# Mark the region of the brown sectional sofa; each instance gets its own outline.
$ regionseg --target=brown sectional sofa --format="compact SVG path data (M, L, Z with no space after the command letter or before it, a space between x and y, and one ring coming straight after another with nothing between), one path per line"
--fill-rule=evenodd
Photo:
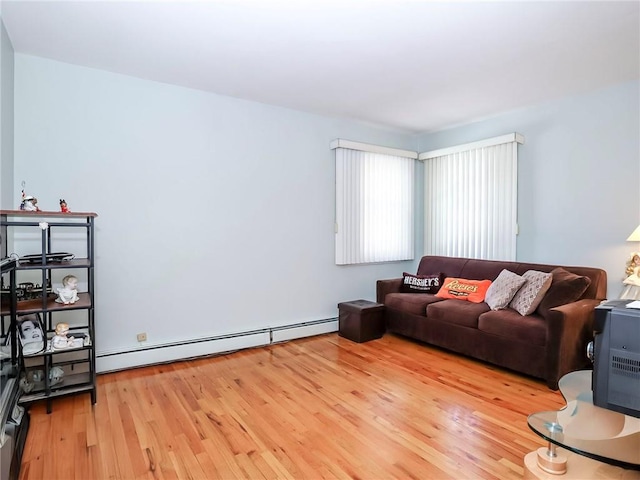
M564 270L589 279L582 282L589 285L576 301L563 302L561 284L554 273L551 289L546 293L554 303L543 304L532 314L523 316L511 308L492 311L486 303L476 303L455 299L443 299L429 293L401 293L402 278L377 281L377 302L385 305L385 319L387 331L415 339L544 380L551 389L557 389L558 380L568 372L588 368L592 366L586 355L586 345L592 340L594 308L606 299L607 277L604 270L598 268L563 266ZM437 256L426 256L421 259L417 275L428 275L441 273L445 276L477 280L495 280L504 268L521 276L528 270L552 272L560 266L517 262L494 261ZM545 308L555 304L555 308Z

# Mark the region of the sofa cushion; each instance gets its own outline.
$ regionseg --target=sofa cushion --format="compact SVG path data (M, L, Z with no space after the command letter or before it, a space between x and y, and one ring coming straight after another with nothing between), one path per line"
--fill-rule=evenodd
M424 316L426 313L426 306L432 303L441 301L441 299L432 294L400 293L391 293L386 295L385 300L385 304L387 307L418 315Z
M553 277L551 273L547 273L534 270L529 270L521 276L526 280L524 285L518 290L508 306L515 310L521 315L526 316L534 312L544 297L551 285Z
M444 280L443 285L436 295L441 298L450 299L464 300L476 303L484 302L485 296L488 289L491 284L491 280L473 280L460 278L448 277Z
M468 259L464 266L461 273L458 277L481 280L486 279L495 280L504 268L516 273L515 268L518 266L516 262L497 261L478 259Z
M437 293L441 286L445 276L441 273L429 275L415 275L405 272L403 274L403 280L401 290L404 293L430 293L434 294Z
M538 307L537 311L544 316L547 316L550 309L558 306L573 302L579 299L586 290L591 282L590 278L585 276L580 276L567 271L560 267L552 270L552 284Z
M489 311L488 305L483 302L479 303L463 302L451 299L427 305L427 319L431 320L450 323L472 328L477 328L478 322L478 317L483 313Z
M526 281L526 279L504 268L500 273L496 279L492 282L488 289L485 297L485 301L492 310L505 309L516 293Z
M541 316L537 315L522 316L513 309L509 308L497 311L490 311L480 315L478 321L478 329L484 332L523 343L527 343L535 345L544 346L546 342L546 322Z

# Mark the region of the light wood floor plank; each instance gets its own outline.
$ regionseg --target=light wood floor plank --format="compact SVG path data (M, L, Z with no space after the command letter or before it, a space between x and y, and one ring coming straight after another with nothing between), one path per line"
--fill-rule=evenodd
M43 403L31 407L31 424L22 462L21 480L118 479L164 480L169 479L442 479L476 478L521 479L525 454L545 444L526 425L527 414L564 407L561 394L550 390L542 382L394 335L361 344L330 334L217 356L98 375L98 402L92 407L88 394L54 401L52 414L48 415Z

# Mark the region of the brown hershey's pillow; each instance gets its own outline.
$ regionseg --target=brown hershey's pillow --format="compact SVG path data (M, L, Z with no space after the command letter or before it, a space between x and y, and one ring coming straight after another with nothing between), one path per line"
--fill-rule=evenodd
M401 292L406 293L430 293L434 294L438 292L442 284L444 278L444 274L440 273L429 275L416 275L405 272L403 274L403 280L401 288Z
M587 289L591 282L591 278L574 274L560 267L552 270L552 282L549 289L538 306L538 312L544 316L548 314L549 309L562 305L573 302L579 299Z

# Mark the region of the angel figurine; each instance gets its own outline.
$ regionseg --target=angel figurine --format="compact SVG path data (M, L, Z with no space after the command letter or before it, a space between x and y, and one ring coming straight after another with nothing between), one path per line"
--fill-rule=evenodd
M620 297L621 299L640 300L640 253L637 252L632 253L627 262L625 271L626 277L623 281L624 287Z
M640 253L634 252L629 259L626 264L625 273L627 276L623 282L625 284L629 284L636 285L640 286Z

